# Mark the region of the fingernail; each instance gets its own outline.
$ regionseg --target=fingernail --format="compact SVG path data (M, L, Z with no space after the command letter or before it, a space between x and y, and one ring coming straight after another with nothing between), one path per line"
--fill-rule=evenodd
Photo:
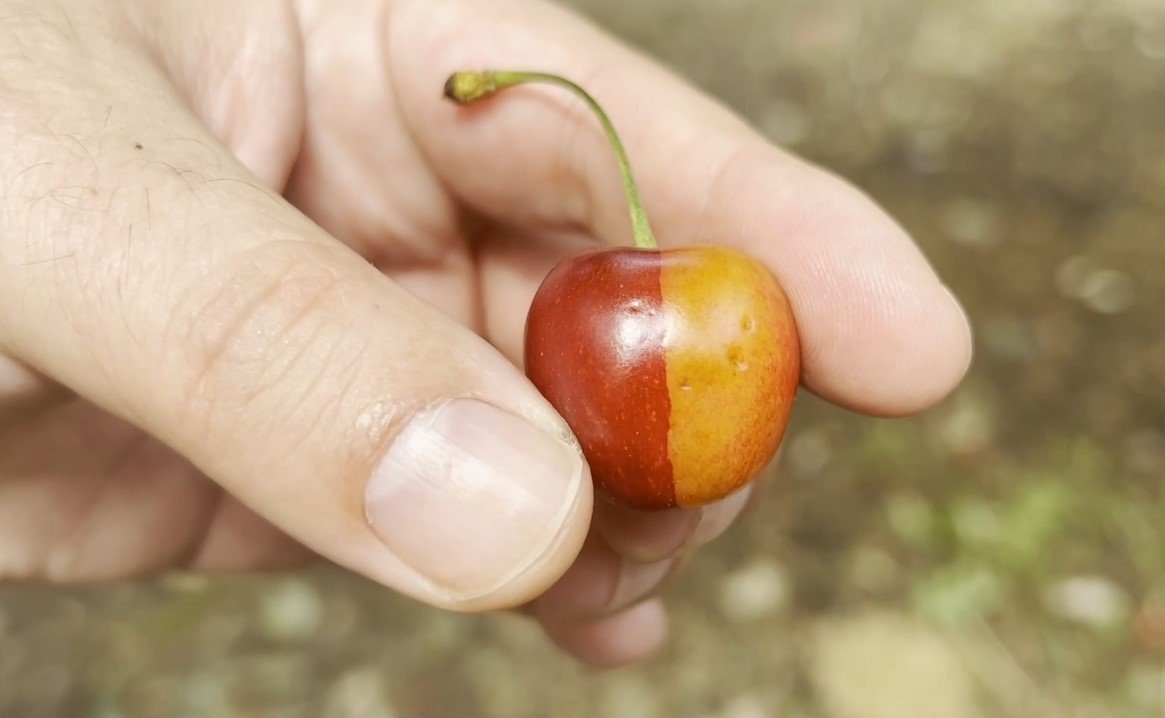
M624 559L616 587L607 609L610 612L617 612L645 599L661 586L671 573L675 565L675 558L648 564L635 563Z
M578 494L585 468L577 450L515 415L475 399L456 399L417 414L398 434L369 481L365 497L367 517L374 531L394 555L456 601L483 597L513 581L551 549Z
M753 485L749 485L712 505L703 508L699 520L687 542L686 547L694 548L707 544L724 533L727 529L743 511L747 505L753 489Z

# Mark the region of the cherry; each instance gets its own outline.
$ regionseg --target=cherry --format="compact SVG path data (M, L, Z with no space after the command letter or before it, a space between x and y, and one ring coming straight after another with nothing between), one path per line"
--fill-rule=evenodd
M719 246L697 246L658 250L621 143L604 111L579 85L545 72L456 72L445 84L446 97L465 105L517 84L546 81L570 89L594 110L614 149L628 199L636 246L596 249L565 260L552 269L536 293L526 322L525 365L527 376L561 414L577 436L598 488L615 501L640 509L696 506L721 499L745 485L772 459L786 429L799 378L800 350L795 322L785 294L771 272L751 257Z

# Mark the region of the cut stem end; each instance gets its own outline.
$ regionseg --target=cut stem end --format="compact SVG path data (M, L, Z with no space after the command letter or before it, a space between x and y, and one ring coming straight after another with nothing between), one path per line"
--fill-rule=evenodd
M496 92L499 88L494 72L456 72L449 76L444 86L445 97L459 104L469 104Z

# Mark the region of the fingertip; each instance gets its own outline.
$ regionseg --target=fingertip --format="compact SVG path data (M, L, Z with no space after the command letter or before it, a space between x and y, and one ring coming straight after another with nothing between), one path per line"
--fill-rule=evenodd
M620 613L587 623L564 624L548 623L543 625L547 634L556 645L592 667L600 669L612 669L644 661L661 649L667 639L668 625L666 610L661 600L654 599L634 606Z
M741 248L755 254L774 270L790 298L802 344L802 383L819 396L850 409L877 416L900 416L916 413L939 402L954 389L968 369L972 355L970 325L962 306L942 281L908 233L865 193L834 175L778 152L745 159L727 184L749 205L765 208L749 214L748 233L740 238ZM775 233L765 221L777 217L781 228ZM795 179L796 192L787 188Z
M855 292L848 302L854 314L850 319L841 319L817 334L818 342L808 344L802 382L818 396L861 413L888 418L914 415L941 402L956 388L969 369L973 354L970 322L952 292L936 280L926 283L886 283L878 290Z
M702 511L698 509L675 508L662 511L642 511L629 508L606 501L598 501L595 506L594 519L595 529L612 550L633 561L647 563L661 560L680 550L689 540L702 520Z
M607 502L596 503L594 518L595 529L611 549L633 562L648 563L661 561L680 552L704 546L722 535L744 511L755 491L755 482L720 500L698 508L680 508L661 511L639 511Z
M704 546L723 535L742 514L751 503L753 494L756 490L756 481L730 495L702 509L700 519L685 546L692 548Z
M681 562L675 558L666 558L655 562L643 563L628 560L615 552L593 533L575 562L560 579L533 603L533 613L546 622L585 622L616 614L655 595L681 567Z
M621 560L604 543L592 534L587 540L573 563L560 579L539 596L530 606L533 614L545 621L581 620L596 616L610 603L617 587Z

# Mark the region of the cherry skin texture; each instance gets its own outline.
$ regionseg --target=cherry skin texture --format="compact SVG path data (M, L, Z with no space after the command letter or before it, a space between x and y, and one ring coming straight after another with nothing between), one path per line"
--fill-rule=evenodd
M799 339L787 299L771 272L746 255L719 247L700 246L668 250L622 248L595 250L563 261L547 276L535 296L525 327L526 374L563 416L577 436L599 489L617 502L640 509L698 506L725 497L745 485L772 459L785 431L801 371Z

